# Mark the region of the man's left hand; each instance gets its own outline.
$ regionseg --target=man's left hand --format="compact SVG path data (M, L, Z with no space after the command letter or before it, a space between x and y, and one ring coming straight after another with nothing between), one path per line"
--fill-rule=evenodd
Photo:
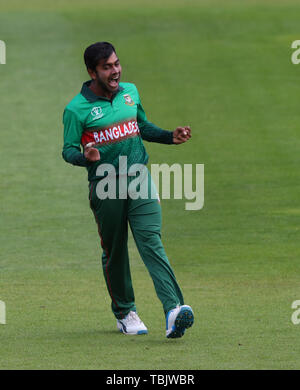
M175 144L179 144L183 143L187 141L191 138L191 129L189 126L185 126L183 127L177 127L173 133L173 143Z

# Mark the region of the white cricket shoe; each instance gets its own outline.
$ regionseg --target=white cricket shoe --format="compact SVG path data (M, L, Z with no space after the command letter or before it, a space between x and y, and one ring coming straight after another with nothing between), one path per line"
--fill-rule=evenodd
M194 315L191 307L187 305L178 306L167 313L166 320L166 338L178 338L184 335L186 329L192 326L194 321Z
M121 332L128 335L134 335L147 334L148 330L135 311L130 311L125 318L121 319L122 320L117 320L117 326L120 331Z

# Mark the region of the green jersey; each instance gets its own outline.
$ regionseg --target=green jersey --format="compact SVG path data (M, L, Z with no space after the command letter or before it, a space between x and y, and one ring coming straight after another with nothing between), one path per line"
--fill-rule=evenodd
M84 83L80 93L74 97L66 107L63 114L64 134L63 158L70 164L87 167L89 181L102 179L96 173L98 165L105 163L114 165L118 175L119 156L126 156L128 168L134 163L147 164L148 158L142 139L152 142L173 144L173 132L161 129L148 121L140 100L139 94L135 85L131 83L120 83L118 90L111 99L95 95L89 87L91 80ZM91 142L95 142L94 147L98 148L100 153L100 161L90 163L84 156L80 148Z

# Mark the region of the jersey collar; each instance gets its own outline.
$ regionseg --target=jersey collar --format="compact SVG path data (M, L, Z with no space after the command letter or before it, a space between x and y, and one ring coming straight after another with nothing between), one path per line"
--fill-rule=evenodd
M97 101L98 100L104 100L111 101L114 99L118 92L124 90L124 88L120 86L119 87L117 91L112 97L113 98L109 99L108 98L96 95L89 87L90 84L92 80L90 80L83 83L80 93L90 102L92 103Z

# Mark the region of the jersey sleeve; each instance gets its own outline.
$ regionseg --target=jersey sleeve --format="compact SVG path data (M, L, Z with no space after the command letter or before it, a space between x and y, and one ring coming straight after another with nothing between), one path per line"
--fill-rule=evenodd
M82 127L81 123L76 114L72 111L66 108L63 115L64 135L64 143L63 148L62 155L65 161L73 165L82 166L86 167L89 162L88 161L81 152L81 148L80 148L82 132Z
M164 130L152 123L148 121L144 110L142 105L138 91L137 92L138 97L137 110L137 120L138 124L141 134L142 139L151 142L155 142L165 144L173 144L173 132L171 131Z

